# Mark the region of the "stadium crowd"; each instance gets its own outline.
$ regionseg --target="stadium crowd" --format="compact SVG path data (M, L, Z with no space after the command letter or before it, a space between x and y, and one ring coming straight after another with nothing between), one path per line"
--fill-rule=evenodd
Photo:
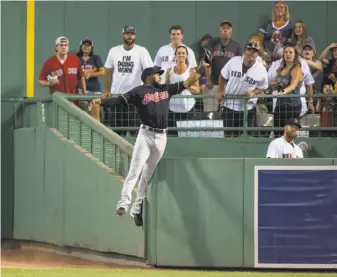
M236 27L228 20L220 21L218 38L205 33L199 42L201 53L206 51L212 55L211 66L202 78L190 88L183 91L180 95L204 95L204 98L174 98L170 99L169 127L178 127L177 122L189 120L208 120L221 119L224 127L243 127L244 105L248 107L248 127L262 126L257 119L259 115L273 115L273 127L282 127L289 118L303 119L313 114L318 116L320 127L337 127L337 41L327 46L321 54L317 53L315 41L303 20L290 21L290 9L284 1L276 1L273 7L272 19L262 24L255 35L248 38L246 46L231 39ZM162 84L185 81L196 68L203 58L183 43L184 31L182 26L174 25L169 28L170 42L159 48L153 61L146 47L135 44L137 29L133 26L125 26L122 31L123 44L111 48L103 63L101 56L94 52L94 41L89 37L82 39L77 53L73 54L69 52L69 38L62 36L57 38L55 44L55 55L45 61L40 72L39 85L49 88L51 94L56 91L75 94L92 94L105 98L113 94L123 94L142 83L141 74L144 69L156 65L164 70L161 80ZM140 123L135 107L128 105L120 105L111 110L104 110L96 105L90 111L91 115L108 126L115 127L138 127ZM266 88L261 93L254 90L244 91L244 82L256 82L246 77L257 64L262 64L265 71L261 71L267 78ZM244 57L250 55L253 62L249 67L242 60L240 66L234 77L240 80L231 84L225 72L229 67L233 67L235 57ZM254 95L261 94L273 94L275 98L254 98ZM88 111L88 101L80 101L76 103L83 109ZM285 94L292 95L307 95L311 97L280 97ZM319 133L329 136L337 136L337 131ZM248 103L243 102L242 95L251 97ZM237 136L240 132L225 132L230 136ZM226 95L237 96L237 99L226 99ZM322 93L328 96L321 98L314 97ZM99 78L104 78L104 88L100 83ZM125 135L127 131L117 131L121 135ZM173 130L170 135L178 135Z

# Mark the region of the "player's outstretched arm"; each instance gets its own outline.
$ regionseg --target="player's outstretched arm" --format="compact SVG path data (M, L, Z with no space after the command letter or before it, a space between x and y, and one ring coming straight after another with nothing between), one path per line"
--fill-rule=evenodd
M183 85L185 88L189 88L198 80L205 75L206 68L209 68L210 66L210 65L204 62L201 62L198 68L197 68L196 72L192 73L188 79L183 83Z
M120 96L116 98L117 97L109 98L98 98L91 101L88 108L90 112L93 106L99 105L100 106L113 107L119 104L124 104L126 103L125 99L121 94Z

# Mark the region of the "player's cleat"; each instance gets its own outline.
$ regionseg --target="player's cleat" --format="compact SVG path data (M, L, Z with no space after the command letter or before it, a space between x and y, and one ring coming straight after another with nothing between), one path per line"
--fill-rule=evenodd
M124 216L126 212L126 209L122 207L121 207L117 209L116 214L118 216Z
M133 219L136 226L141 226L143 225L142 214L133 214Z

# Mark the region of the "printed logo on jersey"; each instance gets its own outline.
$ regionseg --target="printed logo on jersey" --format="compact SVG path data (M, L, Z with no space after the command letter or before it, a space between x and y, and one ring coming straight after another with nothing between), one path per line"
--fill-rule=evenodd
M68 74L77 74L77 68L68 68Z
M289 159L296 158L300 158L300 156L296 155L294 158L292 154L282 154L282 158Z
M282 43L286 40L282 35L280 31L275 31L272 35L271 41L275 44Z
M292 157L292 154L288 153L289 154L282 154L282 158L289 159L293 158Z
M143 105L147 105L150 101L155 102L155 103L168 98L169 97L168 92L164 92L146 93L143 98L142 103Z
M213 52L213 56L219 56L228 58L232 58L236 55L233 52L227 51L224 52L220 50L216 50L214 51Z
M125 73L132 74L132 72L134 67L134 63L131 59L131 56L123 56L122 61L118 61L118 72L121 73Z
M168 56L164 56L160 58L161 62L168 62L169 61L169 57Z
M59 69L59 70L52 72L51 73L52 76L63 76L64 74L62 69Z
M250 84L250 85L254 85L258 82L252 78L248 76L246 76L244 80L246 82ZM242 77L242 72L236 71L231 71L231 77L235 77L240 78Z

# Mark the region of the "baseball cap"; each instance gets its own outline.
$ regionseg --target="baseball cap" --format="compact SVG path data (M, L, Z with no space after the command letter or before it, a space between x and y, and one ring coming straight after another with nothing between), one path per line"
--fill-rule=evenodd
M90 43L92 47L93 45L93 41L90 37L87 37L83 38L80 42L80 46L86 42Z
M224 20L220 22L220 26L224 25L222 24L227 24L231 26L232 28L233 25L231 21L227 20Z
M143 70L141 77L141 80L144 82L147 77L154 74L159 73L161 76L164 72L165 71L160 68L162 67L153 66L155 67L150 67Z
M285 124L285 125L296 126L299 128L301 128L301 126L298 120L299 119L294 118L290 118L292 119L287 120Z
M283 43L283 48L287 47L288 46L293 47L297 46L295 45L297 44L292 41L288 41Z
M257 52L259 51L259 47L257 43L253 42L250 42L246 45L245 50L249 50L252 49L257 51Z
M57 38L55 42L56 46L57 45L63 42L64 43L68 43L69 45L69 41L68 38L65 37L65 36L61 36Z
M312 49L313 49L317 48L315 46L314 40L311 38L307 38L304 43L303 48L307 46L308 46Z
M136 28L132 26L125 26L122 31L123 35L125 33L132 33L136 34Z

